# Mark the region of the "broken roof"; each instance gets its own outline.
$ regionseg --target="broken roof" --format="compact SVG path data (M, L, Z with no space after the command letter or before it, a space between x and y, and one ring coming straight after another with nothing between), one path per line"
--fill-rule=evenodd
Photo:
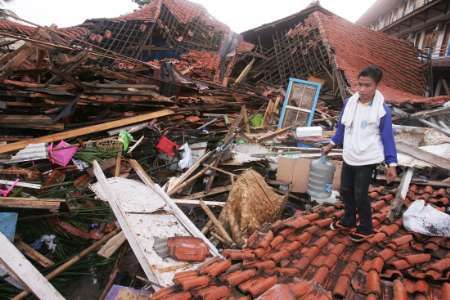
M255 233L248 240L248 246L241 250L232 249L224 250L225 261L215 260L202 266L196 270L176 274L174 280L177 284L173 287L161 290L153 295L150 299L166 299L170 296L183 296L187 299L192 296L204 296L215 292L225 298L232 295L237 299L237 292L259 299L308 299L314 296L320 299L405 299L413 297L444 299L450 290L449 277L450 257L448 252L450 245L447 237L429 237L414 234L405 230L400 219L393 223L387 220L394 194L381 187L371 188L373 219L376 232L371 238L361 244L353 243L344 232L330 230L329 226L333 219L342 217L344 213L342 205L328 206L320 206L309 213L296 215L290 218L278 221ZM448 194L445 189L434 189L430 186L419 188L413 184L409 191L406 204L416 197L443 209L448 205ZM270 291L269 295L264 293L277 284L280 291Z
M217 30L229 31L229 27L213 18L202 5L184 0L155 0L131 13L119 17L116 19L129 21L132 20L137 20L154 23L160 17L162 5L164 6L177 18L179 22L185 24L197 18L204 23L211 26Z
M342 70L352 92L357 90L357 77L361 69L372 64L379 66L384 71L383 79L379 88L387 100L392 103L415 102L429 102L423 95L425 90L424 63L418 59L419 52L410 42L393 37L381 32L376 32L354 24L334 14L325 14L319 11L315 11L305 20L305 24L298 25L290 34L302 33L306 26L318 27L323 41L328 47L330 58L335 64L338 70Z
M9 20L5 19L0 19L0 30L3 31L29 36L30 37L38 31L38 27L34 27ZM87 29L79 26L74 26L70 27L60 28L53 27L54 31L67 36L71 38L76 38L81 36L87 33L88 31Z

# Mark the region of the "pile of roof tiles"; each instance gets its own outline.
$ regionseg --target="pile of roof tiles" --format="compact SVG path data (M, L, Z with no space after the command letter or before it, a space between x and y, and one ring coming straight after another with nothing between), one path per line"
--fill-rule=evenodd
M154 294L151 299L246 299L260 297L260 299L309 299L313 297L320 299L342 298L347 299L407 299L411 297L431 299L449 299L450 291L450 242L448 238L434 237L427 237L408 232L403 228L401 218L392 223L387 220L390 204L394 197L392 193L384 191L383 187L371 188L373 222L376 232L372 237L360 244L354 243L348 238L346 233L329 229L330 222L343 216L344 211L342 205L330 206L321 206L309 213L297 215L265 226L250 237L245 249L227 249L222 252L225 259L213 259L196 270L177 273L174 279L175 286L163 289ZM429 192L435 197L426 200L437 205L443 210L448 204L448 194L446 190L429 187L420 188L414 185L410 189Z

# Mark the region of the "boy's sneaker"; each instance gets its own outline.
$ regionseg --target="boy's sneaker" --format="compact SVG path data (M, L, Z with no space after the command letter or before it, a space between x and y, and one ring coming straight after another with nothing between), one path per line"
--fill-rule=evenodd
M360 243L365 241L374 235L372 234L374 233L369 234L365 234L354 231L356 232L351 232L349 235L349 237L353 242Z
M338 221L333 221L330 225L330 229L334 231L339 230L350 231L352 227L348 227L342 224L340 220L336 220Z

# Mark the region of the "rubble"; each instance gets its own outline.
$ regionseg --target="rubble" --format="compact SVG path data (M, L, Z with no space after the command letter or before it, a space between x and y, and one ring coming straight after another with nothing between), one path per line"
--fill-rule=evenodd
M0 232L8 251L0 254L0 298L22 299L32 293L40 299L70 297L85 288L90 298L201 299L296 299L308 297L358 299L423 297L444 299L449 292L449 238L410 232L402 223L402 213L418 199L449 216L449 96L428 97L427 57L405 41L354 25L315 4L296 14L238 35L209 15L202 6L183 0L156 0L130 14L114 18L92 19L71 28L41 27L14 16L0 20L0 115L0 210ZM392 108L399 159L399 178L388 184L380 166L370 192L376 234L360 245L352 243L343 233L330 230L328 225L344 213L339 193L342 150L334 149L329 155L336 167L332 203L317 203L306 193L311 159L321 157L320 147L332 137L343 101L356 90L357 70L368 64L379 64L386 76L380 88Z

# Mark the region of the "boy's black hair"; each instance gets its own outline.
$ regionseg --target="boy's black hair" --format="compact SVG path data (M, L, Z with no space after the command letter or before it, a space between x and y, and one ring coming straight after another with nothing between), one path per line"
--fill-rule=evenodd
M361 70L358 76L358 80L361 77L369 77L371 78L378 84L381 80L383 76L383 72L378 66L372 65L370 65Z

